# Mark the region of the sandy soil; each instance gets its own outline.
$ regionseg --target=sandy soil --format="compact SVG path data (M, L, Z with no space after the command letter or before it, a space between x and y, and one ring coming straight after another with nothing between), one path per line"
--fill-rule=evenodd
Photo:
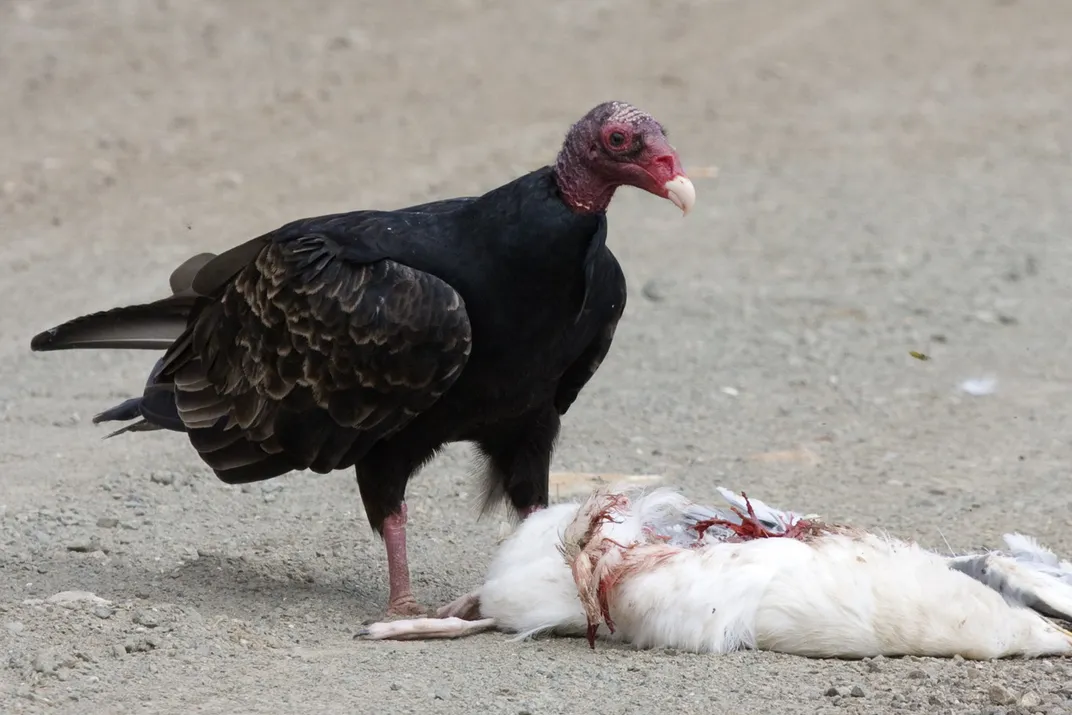
M1022 528L1072 554L1069 477L1072 382L1072 244L1068 236L1072 198L1072 4L1040 0L543 0L362 3L321 0L14 0L0 4L0 460L0 712L403 713L1072 712L1072 665L1060 662L973 664L956 661L823 662L752 653L710 658L560 640L517 643L494 633L459 642L371 644L351 639L362 620L379 615L387 590L382 547L367 527L351 474L298 474L242 490L217 483L178 435L129 435L103 443L90 415L139 390L153 357L146 353L29 354L31 335L76 314L161 295L175 262L196 251L222 249L299 216L484 191L551 159L569 122L609 97L634 101L664 121L689 167L719 166L718 180L697 180L701 204L686 221L669 204L635 191L621 191L611 210L611 239L631 283L630 303L611 356L567 418L555 469L658 473L698 498L714 498L716 484L745 489L771 503L820 513L956 549L996 544L1002 530ZM444 603L478 583L501 528L496 518L477 520L467 447L459 445L411 484L412 564L419 599ZM962 380L996 379L994 394L972 396ZM74 589L109 601L47 602Z

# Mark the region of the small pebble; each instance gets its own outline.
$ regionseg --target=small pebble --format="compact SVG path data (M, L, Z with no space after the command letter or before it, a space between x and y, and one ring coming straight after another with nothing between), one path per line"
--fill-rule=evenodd
M866 666L869 672L880 672L884 664L885 660L882 655L879 655L867 661Z
M156 639L150 637L136 640L132 638L125 641L124 646L125 651L129 653L142 652L147 652L156 648L158 644Z
M666 293L656 280L649 280L642 286L642 295L649 300L653 302L660 302L666 299Z
M57 650L53 649L48 649L39 652L34 657L32 664L34 671L44 674L56 674L60 668L67 668L74 667L76 663L73 657L69 655L61 653Z
M91 592L85 591L65 591L54 594L47 599L47 602L68 608L72 608L81 603L92 603L98 605L107 605L108 601Z
M835 686L831 686L822 694L827 697L834 697L840 695L838 690Z
M136 624L149 628L156 628L159 624L158 620L151 612L140 610L134 614L132 621Z
M1017 699L1016 695L1000 684L995 684L990 687L988 693L988 698L991 703L997 705L1010 705L1015 703Z
M99 542L96 542L92 539L88 540L82 539L68 543L66 547L68 551L79 553L89 553L98 550L99 546Z
M80 650L75 652L75 657L86 662L90 663L94 663L98 662L98 658L96 656L92 651L86 650Z
M1038 693L1030 691L1023 695L1020 699L1019 705L1023 708L1029 709L1041 706L1042 702L1041 696Z
M850 694L853 697L862 698L866 696L866 693L862 686L857 684L852 687Z
M151 482L163 485L171 485L175 482L175 477L174 473L168 472L159 473L155 472L150 475L150 480Z
M114 615L114 610L110 608L103 606L98 606L92 611L95 616L101 619L107 619Z
M914 669L908 673L908 678L911 679L921 680L926 679L929 677L927 673L920 669Z
M13 621L5 624L5 629L10 633L14 635L18 635L24 631L25 627L23 623L18 621Z
M101 528L116 528L119 524L119 519L112 517L102 517L97 520L97 526Z

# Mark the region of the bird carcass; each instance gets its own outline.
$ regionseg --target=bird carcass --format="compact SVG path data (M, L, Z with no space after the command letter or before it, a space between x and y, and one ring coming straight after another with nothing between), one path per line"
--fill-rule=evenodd
M598 489L584 501L555 505L523 522L497 552L481 588L440 611L439 617L372 624L358 634L367 639L452 638L493 628L527 637L543 633L587 637L593 647L598 636L645 648L668 647L699 653L725 653L741 649L760 649L812 657L927 656L984 659L1072 654L1072 633L1050 618L1072 621L1072 563L1062 561L1027 536L1006 534L1007 551L947 557L907 542L773 508L720 488L730 508L703 506L665 489Z

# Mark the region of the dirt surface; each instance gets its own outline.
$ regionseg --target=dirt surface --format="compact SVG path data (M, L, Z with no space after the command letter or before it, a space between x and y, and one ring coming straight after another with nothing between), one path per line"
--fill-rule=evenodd
M1072 343L1072 173L1072 4L1040 0L725 0L288 2L264 0L13 0L0 4L0 554L0 712L404 713L1072 712L1072 665L1062 662L975 664L956 661L827 662L751 653L714 658L551 639L520 644L493 633L458 642L368 643L351 639L362 620L379 616L387 594L385 556L366 523L351 473L297 474L245 489L219 484L177 434L127 435L104 443L90 416L139 390L154 357L146 352L29 354L30 336L76 314L163 295L172 266L193 252L223 249L299 216L484 191L551 160L569 123L606 98L632 100L666 124L688 167L719 166L718 179L697 179L699 205L685 221L668 202L624 189L611 207L611 241L631 283L629 304L613 350L566 420L555 469L658 473L696 498L716 499L716 484L745 489L769 503L828 515L952 549L997 545L1002 530L1024 529L1070 555ZM497 518L478 520L468 446L456 446L410 483L411 563L419 600L443 604L479 582L500 531ZM985 380L983 396L960 389L968 379Z

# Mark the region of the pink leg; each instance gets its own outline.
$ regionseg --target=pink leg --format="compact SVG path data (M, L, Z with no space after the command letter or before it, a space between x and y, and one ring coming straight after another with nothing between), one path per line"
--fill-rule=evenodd
M389 616L406 616L423 615L423 611L412 594L408 564L406 541L407 507L403 501L399 514L389 516L384 520L383 536L386 546L389 576L389 603L387 612Z

